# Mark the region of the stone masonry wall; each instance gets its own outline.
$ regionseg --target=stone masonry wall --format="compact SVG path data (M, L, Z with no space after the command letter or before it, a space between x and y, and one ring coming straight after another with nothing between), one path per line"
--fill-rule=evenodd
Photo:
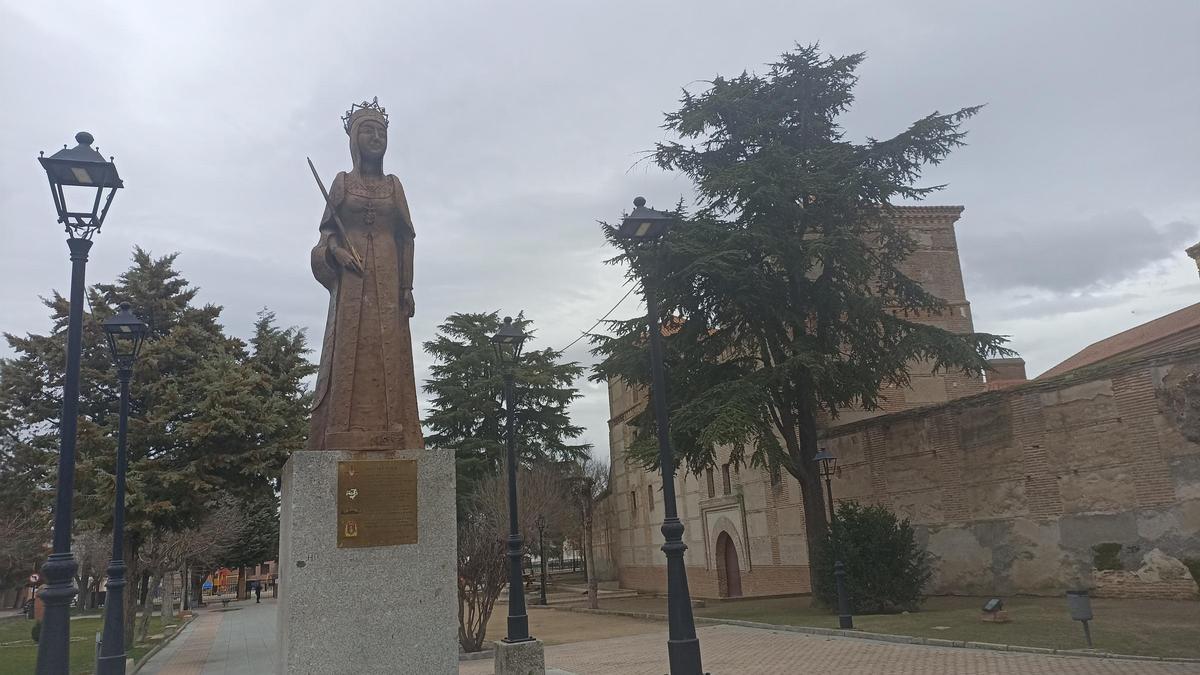
M833 488L838 498L885 504L914 522L937 561L934 593L1060 593L1070 586L1093 585L1103 594L1178 597L1190 588L1180 576L1162 577L1159 565L1146 568L1144 558L1157 551L1168 558L1200 557L1200 348L1103 366L1045 381L1036 380L986 394L982 379L932 371L915 363L912 387L883 390L882 411L843 411L825 434L844 469ZM728 465L729 449L718 449L715 468L708 475L678 474L675 479L679 515L685 527L686 561L693 597L725 597L724 571L735 557L744 596L809 592L808 554L800 486L787 474L771 476L766 470ZM618 578L624 587L653 592L665 592L665 561L661 551L662 477L628 461L625 450L633 436L627 422L646 405L645 392L616 381L609 383L611 492L597 518L596 558L604 578ZM961 207L917 207L902 210L901 221L919 243L908 273L949 304L950 312L918 319L957 332L972 331L970 307L964 294L954 232ZM1093 576L1093 545L1119 542L1125 571Z
M1076 585L1094 586L1100 594L1151 597L1195 596L1195 584L1179 576L1168 579L1134 573L1152 554L1173 558L1200 557L1200 351L1195 349L1106 367L833 428L825 435L829 447L839 458L844 471L834 487L837 498L886 505L914 523L937 562L932 591L943 593L1059 593ZM1094 545L1118 543L1127 573L1093 574Z

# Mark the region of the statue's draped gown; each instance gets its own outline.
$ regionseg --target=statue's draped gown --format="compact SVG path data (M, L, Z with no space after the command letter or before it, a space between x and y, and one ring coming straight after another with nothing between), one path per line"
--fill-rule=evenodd
M359 178L359 154L354 126L350 135L355 171L338 174L330 187L330 198L363 265L362 275L341 268L333 258L332 246L346 248L328 207L322 217L319 242L312 252L313 275L330 291L330 302L314 399L308 450L377 449L411 449L424 447L418 418L409 316L401 302L404 296L402 267L405 263L404 247L411 247L415 236L401 182L390 174L380 183L369 184Z

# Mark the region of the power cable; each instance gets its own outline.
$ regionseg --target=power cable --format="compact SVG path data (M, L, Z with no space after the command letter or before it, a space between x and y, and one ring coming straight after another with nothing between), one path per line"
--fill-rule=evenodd
M636 290L638 286L630 286L628 291L617 301L617 304L612 306L612 309L605 312L605 315L599 318L592 324L592 328L583 331L575 340L571 340L570 344L562 348L558 353L562 353L574 346L579 341L586 337L607 318L624 302L626 298Z

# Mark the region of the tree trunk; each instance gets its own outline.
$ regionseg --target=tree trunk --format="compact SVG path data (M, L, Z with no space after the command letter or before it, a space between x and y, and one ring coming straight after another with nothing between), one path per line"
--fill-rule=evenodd
M820 559L818 553L824 545L824 537L829 525L826 515L827 506L818 466L814 458L818 450L817 426L815 416L811 411L801 411L795 418L795 433L788 434L785 429L781 429L791 462L787 469L797 480L801 489L804 512L806 542L810 561ZM823 574L823 570L812 569L812 575ZM793 418L785 417L784 423L791 422Z
M595 558L593 550L593 500L589 480L588 493L585 497L584 508L583 539L583 547L585 554L585 574L587 582L587 588L588 608L593 609L598 609L598 585L595 567Z
M199 608L203 603L203 586L204 578L201 571L192 570L190 578L190 582L192 586L193 596L193 608Z
M104 578L98 575L96 575L91 591L93 600L92 605L94 609L97 605L99 595L104 586L103 584ZM106 604L107 602L107 596L106 598Z
M171 596L172 588L171 572L166 572L161 579L161 586L162 590L159 608L160 623L164 625L167 623L168 612L172 604Z
M86 590L89 586L88 579L85 568L79 568L79 574L74 577L75 586L77 590L77 601L76 605L79 610L86 610L86 606L87 594Z
M166 573L164 586L163 605L165 612L163 615L164 623L173 623L178 616L176 610L174 596L179 584L177 575L177 571L173 570Z
M247 566L243 565L239 567L239 572L236 596L238 600L243 600L248 599L247 588Z
M141 615L137 630L137 641L145 641L149 631L149 627L153 612L152 602L153 592L159 585L161 580L159 576L155 574L149 574L149 578L146 587L146 591L142 597Z
M127 566L126 575L126 586L124 590L124 613L125 629L124 634L127 650L134 645L134 630L140 589L144 582L139 556L140 540L136 535L131 534L126 540L124 553Z

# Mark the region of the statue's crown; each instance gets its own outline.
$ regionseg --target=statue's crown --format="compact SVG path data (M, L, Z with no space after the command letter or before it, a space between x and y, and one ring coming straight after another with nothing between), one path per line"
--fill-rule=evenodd
M380 105L376 96L369 102L364 100L363 102L352 104L350 108L342 118L346 133L349 134L354 117L368 115L377 119L387 128L388 122L388 116L385 108Z

